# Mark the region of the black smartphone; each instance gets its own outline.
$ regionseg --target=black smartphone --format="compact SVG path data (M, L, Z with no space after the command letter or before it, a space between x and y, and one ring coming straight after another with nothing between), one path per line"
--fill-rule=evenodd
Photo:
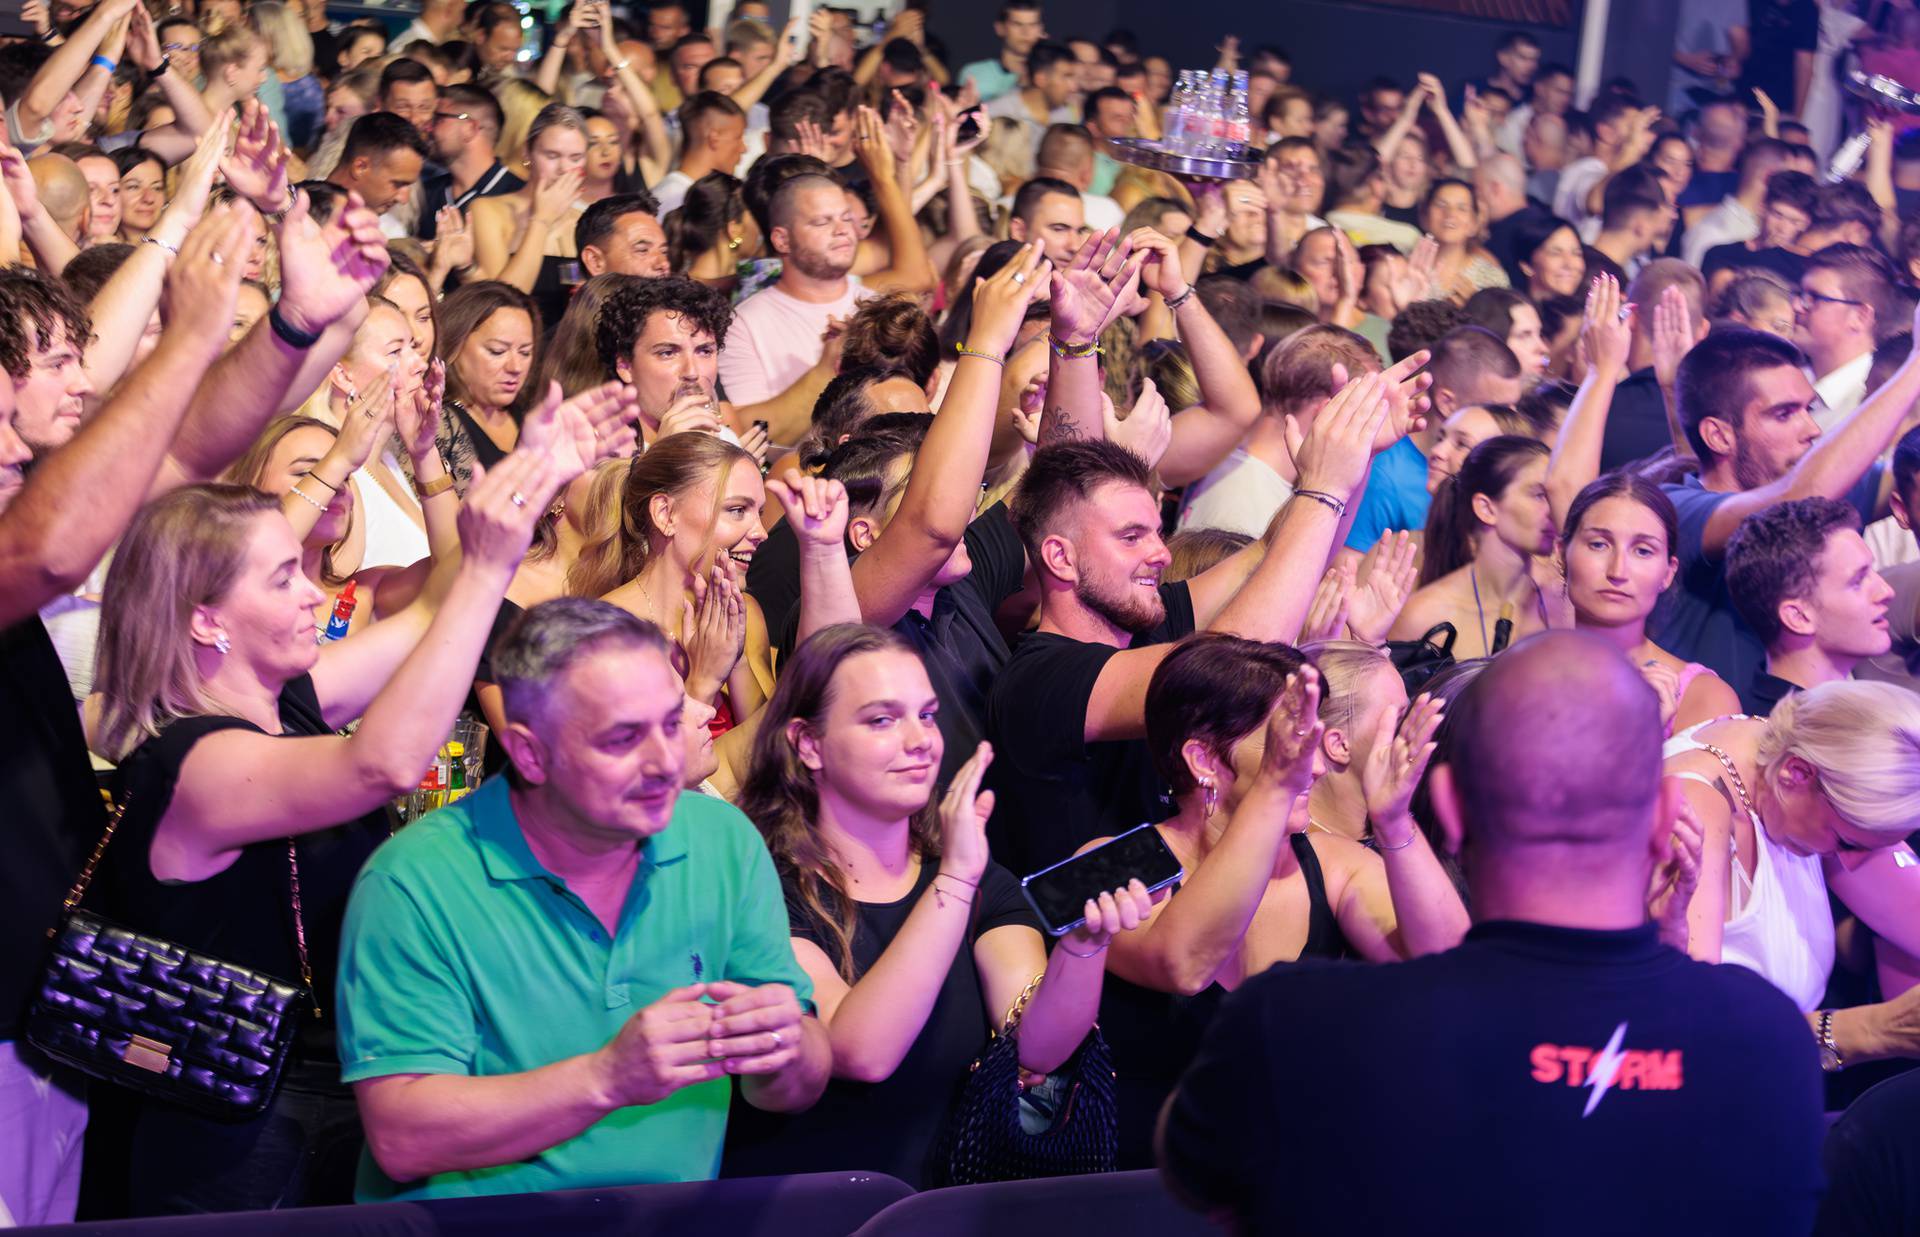
M959 143L964 144L974 141L979 135L981 131L981 112L977 109L969 111L962 116L958 130L957 139Z
M1023 878L1022 890L1050 936L1062 936L1083 924L1085 904L1089 899L1127 885L1132 879L1138 879L1154 894L1184 879L1184 870L1155 827L1149 824L1130 830L1093 849Z

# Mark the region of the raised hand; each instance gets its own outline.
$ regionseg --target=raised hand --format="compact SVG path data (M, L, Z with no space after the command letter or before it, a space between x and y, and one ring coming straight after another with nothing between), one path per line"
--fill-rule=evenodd
M1651 341L1654 367L1657 383L1663 390L1671 390L1677 382L1678 367L1695 342L1692 326L1692 313L1684 292L1677 283L1664 289L1653 310Z
M1365 277L1364 265L1350 239L1343 229L1333 229L1336 246L1336 275L1338 290L1338 305L1356 305L1364 289Z
M1661 942L1685 953L1689 944L1688 909L1698 884L1706 831L1685 795L1676 794L1678 809L1665 854L1652 873L1647 900L1648 915L1657 926Z
M215 117L200 136L193 152L180 166L175 191L154 228L158 238L170 242L198 224L203 217L210 197L216 169L220 167L233 120L231 111L227 110Z
M985 828L993 808L994 792L980 790L982 779L993 758L992 745L982 741L971 758L956 771L940 807L941 827L940 875L953 877L977 886L989 857Z
M684 432L718 433L721 427L717 407L711 393L702 386L693 385L680 392L661 415L656 439Z
M1039 289L1048 286L1054 269L1046 259L1040 242L1034 241L1025 245L989 279L974 281L973 312L967 339L968 349L1003 358L1011 349L1033 298Z
M1310 431L1300 440L1295 454L1299 478L1297 489L1317 491L1344 500L1362 484L1373 455L1372 443L1389 415L1385 378L1379 373L1349 381L1318 414ZM1290 445L1299 433L1295 419L1288 415Z
M1354 639L1373 644L1382 643L1414 589L1418 575L1418 548L1408 531L1385 532L1376 547L1374 566L1365 584L1355 588L1349 609L1348 624ZM1349 559L1344 568L1351 573L1354 569Z
M567 474L562 486L582 474L600 460L601 441L589 409L605 414L610 405L617 412L619 384L606 384L570 399L563 399L559 382L550 382L541 404L523 419L519 446L525 450L541 453L552 461L555 467Z
M1348 628L1348 616L1353 579L1351 571L1341 564L1328 567L1321 580L1301 631L1299 641L1301 645L1344 637Z
M1048 383L1047 372L1041 371L1033 376L1022 390L1010 414L1014 429L1030 448L1037 447L1039 429Z
M439 209L435 217L436 235L432 257L433 265L444 273L463 270L472 265L474 258L474 239L464 214L460 209L450 204Z
M584 182L584 172L580 169L571 169L536 184L531 211L532 216L550 227L557 224L567 213L578 199Z
M310 217L306 194L297 194L280 227L279 246L282 293L277 308L284 320L296 330L315 335L364 303L366 293L386 269L389 257L378 220L357 193L351 192L332 222L324 229Z
M163 50L159 42L153 18L144 5L134 5L125 43L126 53L144 70L150 71L158 66L163 56ZM23 10L23 17L31 23L32 19L26 17L27 10L36 6L43 15L46 11L44 0L29 0Z
M1052 334L1060 343L1075 346L1093 343L1107 324L1117 315L1123 293L1133 286L1145 261L1144 255L1134 256L1130 241L1119 238L1117 229L1090 236L1077 251L1066 269L1053 271L1050 283L1050 310Z
M897 180L885 125L876 110L863 104L857 111L853 128L853 145L856 158L876 184L891 184Z
M1619 376L1625 368L1632 339L1635 306L1623 303L1624 297L1617 281L1612 275L1600 275L1591 280L1581 331L1581 342L1586 349L1592 371L1611 376Z
M1439 701L1424 693L1413 702L1396 733L1394 712L1383 710L1371 750L1361 772L1362 787L1368 814L1374 833L1382 848L1397 849L1409 842L1416 827L1408 811L1411 801L1437 745L1432 740L1442 720L1444 712Z
M771 444L769 428L765 422L755 421L745 432L739 435L739 442L742 448L750 454L764 473L768 465L768 457Z
M828 162L830 158L831 148L825 133L816 122L803 118L796 123L797 153Z
M437 358L430 362L419 387L410 398L397 401L394 426L409 457L418 463L437 451L436 436L444 398L446 376L444 361Z
M1400 308L1430 296L1434 290L1435 272L1439 251L1438 242L1430 235L1424 235L1416 243L1406 262L1404 273L1394 280L1395 299Z
M911 159L920 127L920 120L914 108L897 89L891 93L892 108L884 123L884 131L888 146L897 163L903 164Z
M1219 182L1195 182L1189 188L1195 205L1194 226L1205 235L1217 238L1225 233L1228 222L1228 211L1223 188Z
M1295 797L1305 795L1318 775L1318 758L1324 727L1318 716L1322 689L1321 679L1317 669L1308 663L1289 676L1267 720L1264 746L1257 778Z
M683 601L681 640L688 659L686 692L699 700L714 701L728 680L743 653L746 627L746 607L744 595L733 579L727 563L715 563L710 576L695 575L695 599Z
M782 504L787 522L802 546L843 551L850 509L845 486L838 481L797 473L789 478L768 477L766 487Z
M1110 397L1101 392L1103 425L1107 440L1127 449L1151 468L1158 464L1171 442L1171 416L1168 405L1152 380L1144 379L1140 393L1126 418L1119 418Z
M1388 413L1380 427L1373 444L1374 454L1381 453L1402 439L1424 428L1430 404L1427 394L1433 379L1424 369L1431 355L1429 351L1422 350L1402 359L1382 373Z
M489 471L476 462L458 521L463 570L472 567L487 568L509 578L520 564L530 544L535 524L546 513L561 488L574 476L547 451L528 448L524 442Z
M163 288L161 310L167 336L178 332L182 338L205 341L213 354L218 352L230 329L248 248L252 244L251 209L241 204L222 204L185 236L180 248L180 257L169 268Z
M1142 227L1132 232L1127 239L1136 254L1144 255L1141 271L1141 277L1147 288L1167 299L1177 298L1189 285L1181 265L1177 247L1173 241L1151 228Z
M243 103L239 127L232 154L221 162L221 171L230 186L265 214L272 214L285 210L291 203L288 176L288 152L267 109L256 100L248 99Z

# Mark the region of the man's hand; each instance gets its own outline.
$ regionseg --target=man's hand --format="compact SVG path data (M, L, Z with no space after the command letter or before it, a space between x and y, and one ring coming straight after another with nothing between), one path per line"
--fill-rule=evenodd
M315 335L363 304L367 292L387 268L389 258L378 220L357 193L351 193L331 224L324 229L310 218L307 195L299 194L282 221L279 238L282 295L277 308L283 319L298 332Z
M1063 345L1078 346L1093 343L1116 312L1122 294L1134 284L1145 261L1145 255L1133 256L1131 242L1119 238L1117 229L1088 237L1064 271L1055 270L1050 281L1050 315L1053 336Z
M1611 275L1598 275L1591 280L1581 331L1581 340L1588 353L1589 363L1594 372L1617 378L1624 372L1632 340L1635 306L1623 303L1623 295L1617 280Z
M1672 391L1677 381L1677 371L1684 357L1695 344L1691 308L1679 284L1673 284L1664 289L1654 307L1651 338L1653 362L1657 383L1663 390Z
M707 985L708 995L721 1002L716 1006L707 1051L729 1075L772 1075L793 1062L799 1055L804 1014L790 986L774 983L752 987L727 980Z
M141 69L150 72L158 66L164 55L151 14L147 10L144 4L133 7L125 47L127 54ZM41 0L29 0L29 5L38 5L44 14L45 8Z
M1432 376L1423 370L1432 355L1426 349L1404 358L1383 372L1388 413L1372 446L1375 454L1385 451L1402 439L1425 428L1431 403L1426 393L1431 386Z
M1189 285L1180 262L1177 245L1170 239L1151 228L1143 227L1136 230L1127 237L1136 254L1144 255L1141 276L1148 289L1169 300L1178 297Z
M720 1078L726 1072L721 1064L713 1059L709 1047L718 1009L699 1000L713 985L695 984L670 991L629 1018L612 1040L595 1054L607 1107L615 1108L656 1103L684 1087Z
M1348 382L1318 414L1309 433L1301 440L1295 456L1299 474L1298 490L1313 490L1344 500L1362 485L1373 456L1372 444L1389 413L1384 375L1373 374ZM1297 423L1289 414L1290 441L1298 434Z
M661 415L657 438L664 438L682 432L718 433L720 426L718 409L711 394L703 387L696 386L681 392Z
M856 158L876 184L894 184L897 179L885 126L876 110L863 104L858 108L854 123L853 145Z
M768 477L766 487L782 504L787 522L803 548L844 553L844 542L850 511L845 487L841 482L795 472L790 478Z
M220 165L231 130L233 118L230 109L216 116L199 138L194 152L180 165L174 194L150 233L163 242L174 244L202 220L211 194L215 173Z
M1687 913L1698 883L1706 833L1693 808L1683 795L1675 795L1679 808L1665 855L1653 870L1647 901L1649 915L1658 927L1660 941L1682 952L1687 952L1690 939Z
M907 165L912 158L920 127L920 120L913 106L897 89L891 92L891 109L884 123L884 130L888 145L897 164Z
M808 119L802 119L796 122L796 131L797 153L825 162L829 162L830 144L824 132L816 122Z
M286 210L291 204L288 177L288 152L267 109L256 100L248 98L243 105L241 120L232 155L221 162L221 170L229 185L264 214L273 214Z

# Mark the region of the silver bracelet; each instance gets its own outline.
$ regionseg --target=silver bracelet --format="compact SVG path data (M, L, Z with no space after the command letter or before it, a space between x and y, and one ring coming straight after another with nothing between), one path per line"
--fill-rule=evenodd
M154 235L149 235L143 239L143 243L152 244L162 249L173 257L178 259L180 251L176 246Z
M1098 956L1107 950L1109 944L1104 944L1092 952L1083 954L1072 950L1063 943L1058 947L1064 952L1076 958L1083 959L1090 959Z
M1165 306L1170 311L1176 311L1182 307L1191 299L1195 291L1195 286L1190 282L1185 290L1177 296L1165 300Z
M1387 845L1380 841L1377 833L1374 840L1376 850L1391 850L1395 851L1406 848L1412 844L1417 834L1410 834L1406 840L1397 845Z
M303 491L296 482L288 492L297 496L320 511L324 512L329 504L318 501Z

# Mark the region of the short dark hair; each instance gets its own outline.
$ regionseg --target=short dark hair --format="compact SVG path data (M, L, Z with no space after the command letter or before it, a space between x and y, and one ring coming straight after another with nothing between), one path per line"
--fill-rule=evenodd
M1490 372L1502 378L1519 378L1521 370L1518 359L1503 339L1482 327L1470 324L1457 327L1443 335L1431 345L1432 355L1428 368L1435 386L1455 387L1463 384L1471 376Z
M17 380L26 377L34 351L48 347L59 328L76 348L83 348L92 334L87 308L69 287L30 268L14 267L0 271L0 367Z
M996 22L1004 22L1014 11L1027 12L1038 12L1042 10L1041 0L1004 0L999 9L996 18Z
M1895 491L1905 503L1912 492L1915 479L1920 475L1920 425L1903 433L1896 446L1891 463L1894 480Z
M432 73L424 64L412 59L402 58L390 62L381 70L378 87L379 92L383 97L390 86L397 84L417 84L423 82L433 84L435 80Z
M1875 313L1876 326L1884 326L1894 317L1892 291L1899 278L1891 262L1877 250L1865 246L1837 243L1818 250L1808 258L1802 272L1803 276L1825 269L1835 273L1848 297L1862 302Z
M398 150L412 151L424 160L430 153L427 143L417 128L408 120L389 112L370 112L353 120L339 159L342 166L361 156L379 160Z
M1467 311L1450 300L1438 298L1411 302L1395 316L1389 328L1387 343L1389 356L1396 362L1421 350L1433 347L1442 338L1459 328L1473 323Z
M803 176L822 176L833 178L832 168L814 156L790 153L786 154L770 154L757 159L750 167L742 187L742 200L764 237L771 229L771 202L774 195L786 181Z
M493 29L503 24L511 23L517 27L521 25L522 17L515 6L502 0L485 0L480 4L478 16L473 20L473 26L479 42L485 42Z
M772 248L771 229L789 226L794 208L794 200L800 192L823 187L838 190L844 189L844 185L836 178L825 176L798 176L784 181L771 194L768 202L769 236L768 246Z
M1831 534L1842 529L1860 530L1858 512L1844 500L1816 497L1778 503L1746 517L1728 540L1724 558L1725 585L1736 610L1765 645L1771 647L1784 632L1777 610L1783 600L1809 594L1819 574L1819 559Z
M88 246L73 257L61 273L60 280L80 303L90 305L92 300L137 248L131 244L116 242L103 242Z
M1246 356L1259 332L1258 315L1261 300L1244 280L1221 274L1195 279L1194 287L1207 311L1226 335L1238 355Z
M712 336L717 343L725 340L733 310L725 296L707 285L682 275L672 275L659 278L633 280L617 288L603 305L595 329L596 346L607 372L617 372L617 361L630 358L634 345L655 313L665 313L685 318L700 330Z
M912 381L911 375L896 367L862 366L849 368L843 365L841 371L832 378L817 399L811 413L811 426L796 449L802 467L814 471L823 469L840 445L843 436L850 435L878 414L868 393L873 385L893 379Z
M1819 190L1812 216L1812 226L1823 229L1834 228L1849 223L1857 223L1877 233L1881 219L1881 210L1866 187L1852 180L1823 185Z
M1810 174L1793 170L1783 170L1771 173L1766 182L1764 201L1769 203L1777 202L1797 208L1811 219L1819 202L1819 185Z
M1040 546L1064 509L1089 497L1099 486L1113 482L1151 492L1152 474L1145 462L1124 447L1103 440L1063 442L1038 448L1015 488L1009 504L1009 515L1032 563L1041 563Z
M1337 206L1350 202L1361 188L1381 173L1381 162L1376 152L1370 147L1342 147L1326 154L1330 200Z
M1224 633L1201 632L1182 641L1157 665L1148 683L1145 711L1148 747L1156 770L1177 796L1190 793L1196 785L1181 750L1189 740L1198 740L1224 761L1234 744L1264 725L1286 687L1286 681L1306 663L1300 651L1288 645L1251 640Z
M293 186L293 193L306 195L308 214L315 224L323 227L332 222L348 199L348 191L326 181L303 181Z
M1067 44L1050 40L1042 40L1034 45L1027 56L1027 67L1029 79L1035 74L1053 68L1062 63L1077 63L1077 59Z
M710 89L706 81L708 72L717 68L732 68L745 70L743 65L736 59L729 55L719 55L701 66L695 82L703 92Z
M1089 119L1097 117L1099 105L1106 102L1118 102L1133 104L1132 96L1117 86L1110 86L1096 90L1087 96L1084 103L1083 115Z
M1796 345L1770 333L1734 326L1714 330L1685 354L1679 368L1676 383L1677 414L1697 458L1706 466L1714 456L1700 433L1701 422L1709 418L1719 419L1738 430L1744 406L1751 395L1751 375L1760 370L1784 367L1801 368L1806 360Z
M1477 291L1468 299L1463 308L1468 322L1485 328L1504 341L1511 332L1514 311L1522 305L1532 307L1532 302L1525 296L1509 287L1488 287Z
M1094 143L1090 132L1083 124L1064 122L1050 125L1043 134L1036 151L1036 165L1042 167L1062 167L1082 158L1091 159L1094 152Z
M1795 152L1793 147L1777 138L1763 136L1749 141L1742 149L1736 161L1736 173L1743 180L1755 163L1772 162L1777 166L1791 159Z
M679 112L683 129L690 135L696 130L704 134L715 121L722 118L740 119L744 122L746 114L735 101L728 96L712 90L701 90L683 103Z
M840 481L847 491L850 512L865 514L880 509L891 498L895 480L890 473L900 457L916 455L933 423L933 414L908 412L877 414L857 423L858 427L845 442L832 446L821 465L821 476Z
M1646 213L1663 211L1669 203L1658 172L1650 165L1642 163L1625 169L1611 179L1603 192L1602 228L1612 230L1629 226L1635 217Z
M576 223L574 238L577 253L590 245L599 245L611 235L620 220L629 214L644 213L658 217L658 203L651 194L642 191L615 195L598 200L585 209Z
M1050 177L1037 177L1024 182L1015 194L1009 217L1019 219L1024 223L1031 223L1034 214L1042 200L1048 196L1059 195L1080 199L1080 194L1077 188L1063 180Z
M492 92L470 83L458 83L442 88L441 100L457 105L460 110L480 119L497 135L504 126L504 113L498 100Z
M821 95L809 89L801 88L784 93L769 106L769 133L772 138L784 141L797 140L802 122L816 124L824 129L831 127L833 113Z

